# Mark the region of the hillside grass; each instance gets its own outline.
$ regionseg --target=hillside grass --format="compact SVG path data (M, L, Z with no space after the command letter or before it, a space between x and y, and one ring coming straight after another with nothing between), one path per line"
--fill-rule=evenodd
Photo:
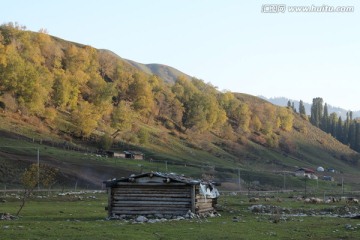
M296 147L289 153L285 152L278 148L273 148L261 145L247 139L242 142L225 140L211 132L204 133L180 132L155 123L147 124L138 122L138 128L144 128L149 134L149 139L145 144L125 142L120 138L113 143L113 151L138 150L145 153L146 161L136 161L129 159L120 159L99 157L94 152L98 149L95 143L58 134L62 129L52 129L35 117L23 116L8 112L0 114L0 130L6 130L11 136L0 136L0 169L4 174L0 178L3 184L12 184L18 182L22 172L31 163L37 162L37 148L40 154L40 162L55 166L65 173L71 180L72 184L77 179L81 178L99 186L105 179L125 177L131 174L151 171L172 172L196 178L207 177L223 183L232 190L238 190L238 169L241 169L241 189L270 189L283 190L284 184L286 189L301 189L304 185L303 181L288 174L300 167L307 167L315 169L319 166L327 168L334 168L342 173L333 175L337 183L327 183L320 180L320 184L316 182L316 188L333 189L331 186L345 180L345 187L354 190L360 189L360 179L357 175L359 168L340 159L341 155L348 155L353 153L348 147L341 144L328 135L315 128L298 116L294 120L295 129L289 132L280 132L278 136L288 138ZM246 94L238 94L243 101L249 101L259 105L264 104L265 101ZM68 124L66 113L60 113L57 120L64 129ZM306 130L304 134L298 131L300 125L304 125ZM286 172L286 185L284 181L283 172ZM130 132L136 137L137 132Z

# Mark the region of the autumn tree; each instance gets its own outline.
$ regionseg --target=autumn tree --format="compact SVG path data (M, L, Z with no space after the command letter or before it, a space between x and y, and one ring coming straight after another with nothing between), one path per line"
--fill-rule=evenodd
M235 110L234 115L234 117L238 126L238 130L242 131L243 132L248 132L249 130L250 123L251 117L251 112L248 105L245 103L240 103Z
M129 85L128 94L129 98L133 103L132 105L135 111L137 111L143 115L148 116L153 108L154 104L152 90L150 85L146 78L141 74L137 73L133 75L134 81Z
M41 184L45 187L49 188L55 183L58 172L58 170L48 165L44 164L32 164L29 168L25 170L21 177L21 182L24 188L23 196L22 196L21 200L21 204L19 209L16 215L18 216L25 205L25 204L27 200L32 194L36 186L37 186Z
M218 93L215 88L211 85L205 83L201 80L193 78L191 81L184 77L179 77L173 86L172 91L176 97L183 106L182 124L185 128L185 130L191 128L200 132L211 129L220 127L226 122L227 118L225 110L219 105L218 98Z
M279 108L278 117L280 122L279 125L280 128L285 131L289 131L292 129L293 125L293 123L294 117L291 111L292 110L290 110L286 108Z
M116 69L117 61L116 57L114 56L110 53L102 50L102 51L99 52L99 69L101 77L107 82L114 81L114 74Z
M111 116L112 122L111 126L119 130L120 131L126 131L130 130L133 122L137 115L136 114L130 107L130 103L123 101L121 101L117 107L115 107L113 111Z
M262 126L262 124L258 116L254 115L256 116L253 116L251 123L252 123L252 126L254 130L255 131L257 132L261 130Z
M95 107L89 103L85 101L80 101L76 109L72 112L72 121L76 127L73 129L75 136L82 137L89 137L91 133L95 130L98 125L98 121L100 120L101 115L100 115Z

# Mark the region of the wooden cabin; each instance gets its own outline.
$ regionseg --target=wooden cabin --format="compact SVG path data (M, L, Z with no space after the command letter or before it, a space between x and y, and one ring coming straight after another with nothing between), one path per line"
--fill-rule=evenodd
M144 159L144 154L140 152L136 151L124 151L124 154L125 158L133 159L142 160Z
M146 215L159 214L177 216L181 216L187 214L190 210L192 213L197 214L215 211L215 207L219 193L212 183L195 180L174 174L158 173L151 172L138 175L133 175L129 177L116 180L105 181L108 192L108 204L107 208L109 217L114 217L122 215Z

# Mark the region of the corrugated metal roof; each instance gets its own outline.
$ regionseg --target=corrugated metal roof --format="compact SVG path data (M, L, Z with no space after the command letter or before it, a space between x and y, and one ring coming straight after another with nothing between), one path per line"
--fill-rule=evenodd
M197 184L203 183L207 184L206 182L199 180L194 179L173 173L150 172L149 172L137 175L133 174L130 176L125 178L109 180L103 182L108 186L110 186L115 183L128 182L133 182L133 180L138 178L153 177L157 177L164 178L164 180L168 180L169 182L173 182L182 183L190 185L199 185Z

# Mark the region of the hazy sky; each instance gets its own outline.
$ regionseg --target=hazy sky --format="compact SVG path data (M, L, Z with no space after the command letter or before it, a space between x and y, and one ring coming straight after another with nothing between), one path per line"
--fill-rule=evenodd
M285 0L277 1L255 0L248 1L234 0L122 0L67 0L57 1L1 0L0 23L17 22L35 32L42 28L46 28L50 34L68 40L111 50L122 57L143 63L160 63L174 67L190 75L211 83L221 90L228 90L269 97L281 96L311 103L313 97L322 97L328 104L351 110L360 110L359 92L360 88L360 1L298 0ZM354 12L346 13L314 12L310 13L290 12L287 7L296 6L354 6ZM270 7L263 4L275 3L286 4L285 12L281 13L262 13L262 9L269 12Z

